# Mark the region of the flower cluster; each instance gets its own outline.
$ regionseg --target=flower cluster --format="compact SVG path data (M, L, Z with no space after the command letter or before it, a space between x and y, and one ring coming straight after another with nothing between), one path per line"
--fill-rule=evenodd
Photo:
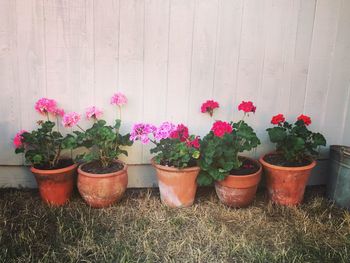
M245 111L243 112L248 113L250 112L255 113L256 109L256 105L255 107L251 101L244 102L246 101L242 101L242 103L238 106L238 110L241 111Z
M103 111L95 106L93 106L88 108L87 107L85 114L87 119L90 120L92 118L96 120L100 118L103 114Z
M278 125L280 125L285 122L285 118L283 114L278 114L274 116L273 116L271 120L271 124ZM307 126L311 124L311 118L309 116L301 114L297 119L299 121L301 121Z
M213 114L214 109L219 108L219 103L213 100L208 100L202 104L201 108L201 112L204 113L209 113L210 116L214 115Z
M123 93L119 92L115 93L112 97L110 103L119 106L125 105L128 101L126 97Z
M218 137L222 137L227 133L231 133L232 131L232 127L228 122L220 121L216 121L213 125L211 129L212 132L213 130L214 135Z
M164 139L169 138L172 132L176 130L176 126L172 123L168 122L163 122L156 130L154 133L154 135L155 139L160 140Z
M153 125L148 124L144 123L136 123L135 125L134 123L132 130L130 134L130 140L133 141L139 140L144 144L146 144L150 142L150 140L149 135L154 133L155 132L157 128Z
M22 134L28 131L24 130L22 130L18 132L15 136L13 140L13 145L14 143L15 148L20 148L22 145L22 138L23 140Z
M170 133L170 138L177 139L178 139L182 142L186 141L187 140L189 136L189 132L187 127L185 125L181 124L179 124L176 129L177 130L172 131L171 135Z
M76 125L80 120L81 119L81 115L75 112L70 112L72 113L67 113L63 116L62 120L62 124L66 127L72 127Z
M59 108L57 108L57 103L55 100L46 98L41 98L36 102L34 107L37 112L41 114L46 115L50 113L54 115L54 116L58 116L62 117L64 114L64 110Z

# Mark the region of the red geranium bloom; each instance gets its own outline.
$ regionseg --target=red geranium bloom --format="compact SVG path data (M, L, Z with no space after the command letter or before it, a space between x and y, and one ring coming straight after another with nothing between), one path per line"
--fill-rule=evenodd
M311 123L311 118L308 116L302 114L296 119L298 120L302 120L306 126L310 125Z
M273 115L271 122L272 124L277 125L283 122L285 122L285 118L283 114L279 114L274 116Z
M242 101L242 103L238 106L238 110L241 110L245 112L246 113L253 112L254 114L256 110L256 106L253 105L253 102L249 101L245 102L246 101Z
M179 124L176 129L176 130L171 132L170 137L170 138L179 139L180 139L181 142L183 142L187 140L189 136L189 132L187 127L185 125L181 124Z
M215 101L211 100L208 100L202 104L201 108L201 112L204 113L209 113L210 117L211 116L213 115L213 111L215 108L219 108L219 103Z
M214 135L218 137L220 137L224 136L224 134L233 132L232 131L232 127L229 123L221 121L216 121L213 125L211 131L213 131Z
M191 141L189 140L186 142L187 146L197 148L195 149L199 149L200 145L199 140L199 136L197 136Z

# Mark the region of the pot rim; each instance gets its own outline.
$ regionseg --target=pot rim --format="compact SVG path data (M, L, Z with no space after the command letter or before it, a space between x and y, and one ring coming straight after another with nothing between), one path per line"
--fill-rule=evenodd
M239 156L240 158L249 159L249 160L254 162L255 163L259 166L259 168L257 172L245 175L236 175L228 174L226 178L228 177L233 178L245 178L254 177L258 174L262 172L262 164L257 160L255 160L251 158L243 156ZM223 180L225 180L224 178Z
M154 157L151 160L151 165L157 169L158 169L166 171L174 172L178 173L182 172L199 171L200 169L200 167L199 166L191 167L181 168L183 169L178 168L165 166L159 164L155 164Z
M78 164L75 163L71 165L63 168L47 170L43 169L38 169L33 167L30 167L30 171L33 173L38 174L44 174L48 175L60 173L64 173L72 170L78 167Z
M266 167L278 170L289 171L298 171L309 170L315 167L316 165L316 161L314 160L309 164L305 166L293 167L286 166L288 167L275 165L269 163L264 160L264 158L268 155L275 154L272 152L270 153L268 153L260 157L259 160L262 165Z
M80 164L78 168L78 173L79 175L83 175L89 177L100 178L116 176L120 175L127 171L128 166L127 165L127 164L119 160L117 160L115 161L123 165L123 169L115 172L107 173L98 174L90 173L86 172L81 169L82 167L90 162Z

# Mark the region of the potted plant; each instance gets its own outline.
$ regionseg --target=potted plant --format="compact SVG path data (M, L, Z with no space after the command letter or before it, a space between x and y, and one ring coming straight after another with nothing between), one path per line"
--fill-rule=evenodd
M199 163L201 170L198 179L199 185L209 185L215 182L215 186L216 192L221 202L230 207L246 207L253 201L261 175L262 169L260 163L250 158L238 155L245 151L250 151L258 146L260 142L254 131L243 119L251 113L254 113L256 109L252 102L243 102L239 105L238 109L244 112L243 118L237 122L227 122L219 120L215 120L209 133L203 137L200 150L201 156ZM212 101L207 101L202 104L201 111L213 116L214 109L219 107L219 103Z
M57 108L56 100L44 98L40 98L35 105L36 111L45 116L46 120L41 120L37 122L40 127L30 132L23 130L17 133L13 142L16 149L15 154L24 153L26 162L31 165L30 170L35 176L42 200L47 203L54 206L59 206L65 204L70 198L73 187L73 177L75 173L77 165L74 163L72 158L63 157L63 153L76 147L75 141L73 136L69 134L64 136L60 133L59 128L50 118L55 118L57 123L64 114L64 110ZM79 120L79 114L75 117Z
M267 154L261 157L260 161L263 165L267 180L267 187L269 196L273 202L284 205L298 205L303 199L306 184L310 175L311 171L316 165L314 158L318 153L316 148L327 145L323 134L311 132L308 127L311 123L311 118L305 115L300 115L295 123L291 124L285 120L284 114L278 114L272 118L271 122L275 127L267 129L268 134L271 142L276 144L276 152Z
M190 135L187 127L183 124L175 125L169 122L164 122L158 128L150 124L138 123L133 126L130 139L134 141L139 140L144 144L151 142L156 146L149 151L157 155L150 161L156 170L161 199L163 203L170 207L187 207L193 204L197 188L196 179L200 169L196 163L200 155L199 149L200 143L199 137L194 135ZM152 140L149 136L153 136Z
M132 145L132 141L129 140L130 134L121 135L119 130L121 125L121 120L119 117L113 126L107 125L106 121L101 119L102 111L94 106L86 109L86 118L93 121L92 127L85 130L81 128L82 131L75 131L77 144L89 150L76 158L79 160L85 162L78 167L78 181L77 185L80 193L84 200L92 207L100 208L109 206L120 199L126 190L128 182L127 165L118 159L120 154L128 155L127 151L123 147ZM111 104L118 106L121 117L121 106L127 103L127 98L121 93L116 93L111 100Z

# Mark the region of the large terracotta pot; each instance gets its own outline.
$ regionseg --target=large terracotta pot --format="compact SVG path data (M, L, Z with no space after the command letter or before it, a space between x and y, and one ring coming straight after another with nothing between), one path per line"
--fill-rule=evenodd
M277 166L269 163L264 160L265 156L261 157L259 161L262 163L266 177L266 182L269 196L272 201L278 204L285 205L296 205L301 203L303 199L305 190L306 184L313 168L315 167L316 163L314 160L308 165L300 167L287 167Z
M69 199L71 195L73 188L74 175L76 171L77 166L78 165L74 164L67 167L59 169L49 170L43 170L32 167L30 169L35 176L39 190L40 195L43 201L48 204L54 206L60 206L65 204Z
M156 170L161 199L163 203L170 207L174 207L178 208L191 206L193 204L196 192L197 186L196 179L199 173L200 169L199 167L195 167L187 168L180 169L161 165L155 163L152 158L152 164Z
M221 202L228 206L240 208L249 206L253 201L255 197L258 185L261 177L262 169L260 163L250 158L246 158L255 163L260 169L255 173L247 175L229 175L223 180L215 182L215 186L216 192Z
M79 192L83 198L91 207L98 208L107 207L111 205L116 201L120 200L126 190L128 182L127 165L121 161L117 161L123 165L123 169L119 171L105 174L99 174L89 173L82 170L85 164L80 165L78 169L78 182L77 184Z

